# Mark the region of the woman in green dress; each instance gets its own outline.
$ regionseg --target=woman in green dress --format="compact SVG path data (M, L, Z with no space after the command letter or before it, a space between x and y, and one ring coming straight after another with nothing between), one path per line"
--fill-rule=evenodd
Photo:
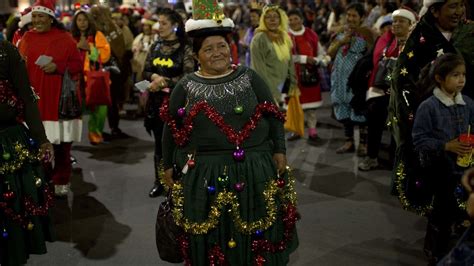
M36 101L36 95L30 86L24 61L14 46L6 41L1 41L0 46L0 265L21 265L25 264L30 254L42 254L46 253L45 241L52 241L52 229L49 217L49 208L54 200L49 184L44 178L41 161L51 161L53 156L53 147L46 137Z
M295 203L294 180L290 178L286 167L285 144L283 124L284 117L273 102L273 96L265 82L251 68L231 66L230 51L227 35L233 28L233 23L229 18L201 19L196 27L196 15L186 23L186 30L193 39L193 51L200 66L199 70L184 77L175 87L167 104L161 109L161 116L166 123L163 136L163 151L165 171L164 182L172 188L173 216L178 226L183 227L184 235L179 241L185 262L194 265L211 265L224 263L230 265L284 265L288 263L290 253L295 250L298 244L295 226L297 215ZM173 172L181 177L173 179Z

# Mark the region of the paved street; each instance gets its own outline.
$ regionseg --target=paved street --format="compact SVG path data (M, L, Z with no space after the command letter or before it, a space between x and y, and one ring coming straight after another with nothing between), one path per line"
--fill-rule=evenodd
M290 265L425 265L422 248L426 220L401 209L397 199L390 195L390 172L386 167L370 172L361 172L356 169L359 159L355 154L336 155L335 150L344 142L342 126L332 119L330 107L326 104L318 113L319 125L318 132L325 142L317 147L309 146L304 139L288 144L288 160L297 175L297 191L299 195L299 210L303 219L297 224L300 242L299 249L292 255ZM144 130L142 121L122 120L121 129L133 137L93 147L86 140L73 146L73 153L77 160L72 180L72 192L67 199L57 201L53 211L58 241L48 244L48 254L30 257L29 265L171 265L160 261L155 247L154 226L158 205L163 198L151 199L147 194L153 182L153 140ZM384 143L388 143L388 136L384 136ZM384 151L382 157L388 158Z

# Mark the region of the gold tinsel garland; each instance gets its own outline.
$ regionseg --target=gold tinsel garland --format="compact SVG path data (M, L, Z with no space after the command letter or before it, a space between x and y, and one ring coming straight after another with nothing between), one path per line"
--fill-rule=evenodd
M0 174L2 175L9 174L13 173L21 168L24 162L28 160L31 161L36 161L40 160L40 155L35 155L23 145L18 142L17 141L14 145L15 154L10 155L15 159L1 165L0 166Z
M408 199L405 194L404 188L403 185L403 181L406 179L405 166L403 162L400 162L396 170L396 176L395 183L397 191L399 195L399 199L404 209L407 210L413 211L419 215L424 216L431 211L433 207L432 203L427 206L423 207L417 206L413 206Z
M214 204L210 207L210 211L207 219L203 222L192 222L188 219L184 217L184 203L183 186L180 182L176 182L173 187L172 196L174 206L172 211L174 219L177 225L183 228L186 233L197 234L207 234L209 230L213 229L218 225L219 219L224 209L227 205L231 205L230 212L233 218L237 230L248 235L253 234L258 230L265 230L272 226L276 219L277 213L277 207L275 201L275 197L278 192L281 194L282 204L291 204L296 205L296 192L294 187L295 181L290 168L287 166L288 176L288 181L282 189L278 188L276 180L269 180L266 188L263 193L266 204L266 216L254 222L247 222L243 220L240 215L240 211L237 194L233 192L225 190L217 194Z

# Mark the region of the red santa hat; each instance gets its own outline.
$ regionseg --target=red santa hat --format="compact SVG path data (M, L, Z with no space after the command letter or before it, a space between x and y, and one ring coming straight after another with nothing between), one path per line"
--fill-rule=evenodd
M19 27L22 28L26 25L32 22L31 9L32 11L31 7L29 7L25 9L24 10L21 14L20 20L18 24Z
M54 18L55 16L55 11L54 13L55 7L55 0L37 0L34 4L32 8L32 12L40 12L48 15Z

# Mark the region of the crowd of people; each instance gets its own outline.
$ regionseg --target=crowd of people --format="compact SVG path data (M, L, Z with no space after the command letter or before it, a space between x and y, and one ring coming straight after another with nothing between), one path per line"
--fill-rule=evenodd
M323 105L322 91L328 91L335 119L342 124L345 140L335 153L356 153L361 159L358 168L363 171L378 169L383 130L389 130L392 137L390 150L393 167L392 194L398 195L406 209L424 209L428 220L424 248L430 265L434 265L452 249L449 240L468 219L463 202L472 198L470 181L460 179L472 162L471 126L474 121L474 72L474 24L470 21L474 6L465 0L437 0L291 1L266 5L255 1L245 4L232 3L222 6L215 1L194 1L192 15L182 3L150 10L139 7L78 6L72 13L55 11L55 0L39 0L11 20L0 47L0 223L0 264L5 265L25 264L29 254L46 253L45 241L54 240L48 210L55 198L69 194L73 160L71 146L82 139L83 115L88 113L88 141L99 149L104 143L128 137L119 127L125 103L136 102L137 119L143 118L145 130L155 138L154 181L148 196L155 198L172 189L168 196L174 201L173 218L182 231L179 237L181 256L186 264L275 265L288 263L289 255L299 246L295 225L299 217L295 203L294 179L286 161L286 143L307 137L308 145L321 146L322 140L317 130L318 108ZM286 135L285 112L295 102L303 115L295 118L306 124L307 132L292 129ZM415 205L420 194L405 191L412 180L416 187L429 186L424 206ZM357 126L359 130L359 144L353 138ZM107 121L111 132L103 132Z

